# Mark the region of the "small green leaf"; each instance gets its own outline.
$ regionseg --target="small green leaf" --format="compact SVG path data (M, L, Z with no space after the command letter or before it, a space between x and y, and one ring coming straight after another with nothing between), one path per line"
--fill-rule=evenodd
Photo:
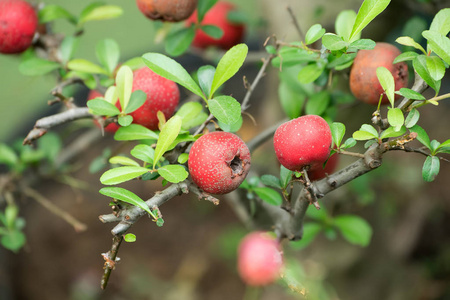
M388 120L389 124L393 127L395 131L399 131L400 129L404 124L404 116L402 110L398 108L392 108L388 110Z
M222 122L218 121L218 124L221 129L226 132L237 132L242 127L243 121L242 116L240 116L237 122L236 122L232 124L226 124Z
M204 111L201 111L197 116L192 119L188 120L185 120L182 125L182 129L185 130L189 130L189 129L200 125L206 121L208 117L208 113L207 115Z
M101 116L115 116L119 114L120 112L118 108L114 105L102 99L98 98L96 99L88 100L86 104L93 114Z
M418 110L414 108L408 113L408 114L405 120L405 124L406 128L410 128L417 124L418 121L420 117L420 114Z
M318 65L320 64L314 63L306 66L301 69L298 75L298 79L301 83L305 84L310 83L316 80L322 73L325 67L325 65L321 66Z
M145 102L147 98L147 94L141 90L137 90L131 93L130 99L126 108L124 112L127 114L129 114L133 112L142 106Z
M417 92L408 88L402 88L397 92L396 93L401 95L406 98L416 100L426 100L426 98L424 96Z
M123 188L117 187L105 187L101 189L100 188L99 193L108 197L122 201L138 207L150 214L155 220L156 218L154 215L150 210L145 202L138 196L130 191L127 190Z
M282 187L280 181L280 179L275 176L267 174L261 176L261 181L264 185L269 186L275 188L281 189Z
M136 241L136 235L135 235L131 233L127 233L124 237L124 239L126 242L130 242L131 243Z
M284 112L290 119L294 119L300 116L303 105L306 99L305 93L300 93L296 90L292 89L285 81L281 81L278 87L278 94L280 101L282 107Z
M76 71L83 72L91 74L103 74L107 75L108 73L105 69L98 65L88 60L84 59L71 59L67 64L67 68L71 70Z
M444 63L439 57L435 56L427 56L426 59L426 63L428 71L433 80L438 81L442 79L444 77L445 73L445 67Z
M134 71L146 66L142 58L143 57L134 57L124 62L122 65L130 67L133 71Z
M307 32L305 37L305 41L306 45L312 44L313 43L318 40L325 34L326 30L319 24L315 24L311 26Z
M374 49L376 45L375 41L374 41L370 39L358 39L350 44L349 48L353 48L361 50L370 50Z
M190 26L188 27L184 27L172 32L166 37L165 42L165 49L168 54L172 56L178 56L184 53L190 46L194 38L195 34L195 26Z
M198 22L200 23L203 19L205 14L216 4L217 0L198 0L197 8L198 12Z
M406 128L405 126L401 126L397 131L397 129L393 127L389 127L381 133L380 138L382 139L401 136L406 133Z
M223 37L224 31L220 28L214 25L201 25L200 28L206 34L214 39L219 39Z
M360 130L365 131L370 133L374 136L378 136L378 133L376 129L371 125L367 124L363 124L360 129Z
M400 62L412 60L418 56L419 54L415 52L410 51L402 53L395 58L393 62L395 64Z
M394 107L395 95L395 82L392 74L387 68L383 67L378 67L376 71L377 77L390 102L391 106Z
M114 5L95 5L95 2L93 6L92 4L82 11L78 24L81 25L88 21L103 20L114 18L115 18L123 14L123 11L121 7Z
M378 138L378 136L374 136L374 135L368 132L364 131L357 131L352 134L354 135L352 135L355 140L363 141L364 140L368 140L376 138Z
M189 125L189 122L195 120L203 111L203 107L200 103L196 102L187 102L181 106L175 114L176 115L182 118L182 130L186 130L192 127L188 127L185 125Z
M179 134L166 151L169 151L173 149L180 143L187 142L196 141L198 137L195 137L191 135L188 133L182 133L184 134Z
M96 48L96 55L99 62L105 67L109 74L113 74L114 71L117 66L120 56L120 51L119 46L115 40L111 39L103 39L97 43Z
M245 60L248 52L248 47L244 44L239 44L234 46L226 52L220 60L218 64L216 69L211 87L211 96L213 96L217 89L238 72Z
M420 142L429 149L431 149L430 140L429 136L428 135L424 129L418 125L414 125L414 126L408 129L412 132L418 133L417 134L417 140Z
M188 176L189 175L185 168L181 165L167 165L162 167L158 168L158 172L163 178L172 183L178 183L185 180Z
M329 92L325 90L326 91L321 91L317 93L314 93L307 102L306 105L305 110L306 114L317 115L321 115L325 112L329 105L331 98Z
M26 239L25 235L20 231L16 230L10 230L7 235L2 236L0 241L5 248L14 252L16 252L22 248L25 245Z
M143 144L139 144L141 145L136 145L130 152L131 155L149 164L153 164L154 154L154 150L151 146Z
M398 43L405 46L409 46L419 50L425 54L426 54L426 52L424 48L419 44L412 39L411 37L407 36L403 36L396 39L397 44Z
M450 148L450 139L440 144L440 146L435 150L438 150L446 148Z
M150 171L146 168L134 166L122 166L124 167L119 167L111 169L105 172L100 178L100 182L105 185L114 185L131 180L146 173Z
M116 77L116 90L119 97L120 103L122 108L122 112L126 110L131 96L132 91L133 79L133 73L130 67L126 66L121 66L118 71Z
M152 71L165 78L173 81L181 85L192 92L204 99L206 98L198 85L192 78L189 74L179 63L172 59L162 54L156 53L145 53L142 57L145 63Z
M208 101L208 107L210 111L219 121L229 125L236 123L239 119L241 115L241 107L239 103L233 97L229 96L218 96Z
M29 76L40 76L44 75L61 67L60 63L49 61L44 59L38 58L30 58L20 63L19 68L19 72L24 75Z
M357 14L349 39L352 40L357 35L377 16L386 9L390 2L390 0L365 0L362 4Z
M164 154L179 134L181 127L182 121L181 117L177 116L173 116L166 122L161 131L156 145L153 167L154 168Z
M432 31L436 31L445 36L449 33L450 29L450 8L444 8L446 9L441 9L434 17L432 22L430 26L430 30Z
M124 156L114 156L109 159L109 163L112 164L117 164L127 166L135 166L139 167L140 165L135 161L134 160Z
M427 39L429 47L443 60L448 64L450 64L450 39L446 36L442 35L441 33L429 30L423 32L422 35Z
M78 19L69 12L63 8L61 6L57 5L48 4L38 11L39 24L40 23L46 23L59 19L66 19L70 22L74 24L76 24Z
M290 242L289 245L294 249L299 250L307 247L323 229L323 226L320 224L312 222L307 222L309 223L304 223L303 228L303 235L301 240Z
M2 164L3 163L8 165L11 166L15 165L18 161L18 157L14 151L10 147L5 144L1 143L0 146L0 164Z
M428 156L425 161L422 170L422 176L425 182L432 182L438 174L440 169L440 161L438 157L434 156Z
M343 138L345 134L346 129L344 124L337 122L333 122L330 127L331 132L333 141L337 148L339 148L341 144Z
M352 10L345 10L340 12L336 19L335 23L335 27L336 33L337 35L342 37L344 41L345 41L349 42L352 29L353 28L356 17L356 12Z
M156 221L156 225L159 227L162 227L164 224L164 220L162 218L158 218Z
M118 141L137 140L147 140L145 139L157 140L158 138L158 134L143 126L138 124L131 124L130 126L124 127L119 128L115 134L114 139Z
M258 187L254 188L254 191L258 196L260 198L264 201L272 205L276 205L277 206L281 205L283 201L282 197L279 192L267 187Z
M341 146L340 148L343 149L347 149L353 147L357 144L356 140L353 138L348 138Z
M440 147L441 144L436 140L432 140L430 143L431 148L430 151L431 149L431 154L434 155L436 154L436 150Z
M215 72L215 68L213 66L207 65L199 68L197 72L197 75L200 87L209 100L210 96L211 88Z
M74 53L78 47L79 43L79 37L70 36L66 36L61 43L60 49L61 57L62 62L65 64L72 58Z
M413 67L414 69L426 83L438 93L440 89L440 81L435 81L431 76L428 70L427 65L427 56L423 55L418 55L413 61Z
M178 163L183 164L187 162L189 157L188 153L184 153L180 154L177 160Z
M357 216L353 215L340 215L335 218L334 221L335 226L338 227L341 233L346 240L352 244L359 245L364 247L369 245L372 235L372 229L369 223L365 220Z
M322 42L324 46L328 49L332 51L338 51L345 48L349 46L349 43L344 41L341 37L331 33L326 33L322 38Z
M282 188L286 188L287 186L290 182L292 178L293 172L289 170L283 166L281 164L280 169L280 181Z

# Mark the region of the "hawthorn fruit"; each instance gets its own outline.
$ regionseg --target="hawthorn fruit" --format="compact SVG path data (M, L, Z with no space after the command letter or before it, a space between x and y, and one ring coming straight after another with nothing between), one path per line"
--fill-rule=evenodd
M142 13L148 18L154 20L158 20L170 22L176 22L180 21L185 20L193 13L196 8L197 4L197 0L136 0L137 6Z

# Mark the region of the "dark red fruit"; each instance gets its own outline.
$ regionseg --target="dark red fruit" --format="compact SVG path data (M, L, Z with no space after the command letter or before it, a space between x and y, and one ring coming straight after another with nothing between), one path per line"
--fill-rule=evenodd
M262 232L255 232L246 236L240 243L238 251L238 271L240 276L245 283L252 286L262 286L270 284L280 277L280 271L283 264L282 253L278 242L269 235Z
M308 176L311 181L314 181L319 180L326 177L326 175L332 174L336 169L339 159L339 155L335 153L335 154L331 155L327 162L326 163L325 167L322 166L310 169L308 172Z
M215 46L225 50L229 49L235 45L240 43L243 39L245 28L243 24L232 24L227 18L228 12L235 10L235 6L233 4L223 1L219 1L207 12L201 24L202 25L213 25L219 27L223 32L223 36L219 39L215 39L202 31L201 29L197 29L192 45L198 48L204 49L211 46ZM196 10L186 22L186 25L190 25L197 22L197 12Z
M107 132L114 133L121 127L118 124L114 123L110 123L103 129ZM104 96L99 92L95 90L91 90L88 95L88 101L99 97L103 98ZM94 119L94 123L99 127L100 127L100 125L96 119ZM116 103L116 108L117 106L120 110L120 105L118 100Z
M250 153L248 147L239 137L234 134L226 132L212 132L202 136L193 144L189 154L188 166L190 174L195 184L205 192L213 194L225 194L237 189L247 175L250 168Z
M366 103L374 105L378 105L380 95L384 93L384 91L379 82L376 73L377 67L385 67L391 72L394 78L396 91L402 88L407 87L408 83L408 65L404 62L393 64L394 59L401 54L400 50L391 44L381 42L376 44L375 48L371 50L359 50L355 59L350 74L350 87L351 91L356 98ZM383 95L381 104L388 104L389 101L386 95ZM399 99L401 95L396 95L395 100Z
M319 116L315 115L305 115L287 122L279 126L274 135L274 146L276 155L280 163L289 170L301 172L304 168L311 169L321 167L328 157L330 153L330 149L332 141L331 132L329 126L325 120Z
M36 12L32 6L28 2L20 0L0 0L0 53L10 54L13 53L18 53L22 52L31 46L35 32L36 32L38 24L38 20Z
M136 0L136 3L140 11L147 17L153 20L160 20L164 21L173 22L181 21L186 19L193 13L196 8L197 4L197 0Z

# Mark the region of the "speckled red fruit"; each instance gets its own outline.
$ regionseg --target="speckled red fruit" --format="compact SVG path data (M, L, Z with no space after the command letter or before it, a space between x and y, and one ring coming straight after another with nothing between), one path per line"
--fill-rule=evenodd
M107 132L115 133L120 127L118 124L114 123L110 123L103 129ZM99 97L104 97L101 93L95 90L90 90L89 94L88 95L88 101ZM94 119L94 124L95 122L96 126L100 127L100 125L96 119ZM116 103L116 107L120 108L120 105L118 100Z
M305 167L310 169L320 167L327 159L330 153L330 149L332 141L331 132L329 126L325 120L319 116L315 115L305 115L287 122L279 126L274 135L274 146L276 155L280 163L289 170L296 171L302 171Z
M211 46L215 46L225 50L229 49L235 45L240 43L243 39L245 28L244 24L232 24L227 18L228 12L235 10L235 6L233 4L223 1L219 1L207 12L201 24L204 25L213 25L218 27L223 30L223 36L219 39L214 39L199 29L197 29L192 45L198 48L204 49ZM186 22L187 25L197 22L197 12L196 10Z
M240 276L245 283L252 286L262 286L270 284L279 278L281 269L283 264L282 253L278 242L269 235L262 232L253 232L255 233L248 234L240 243L238 251L238 271Z
M379 82L376 73L377 67L385 67L391 72L394 78L396 91L402 88L407 87L408 83L408 65L404 62L393 64L394 59L401 54L400 50L391 44L381 42L376 44L375 48L371 50L360 50L356 56L350 74L350 87L351 91L356 98L366 103L374 105L378 105L380 96L384 91ZM388 104L389 101L386 95L383 95L381 104ZM396 95L395 100L399 99L401 95Z
M193 13L196 8L197 4L197 0L136 0L136 3L140 11L147 17L153 20L158 20L171 22L175 22L185 20Z
M180 95L178 85L174 82L158 75L146 67L144 67L134 72L132 91L141 90L147 94L146 102L138 109L130 114L133 118L133 123L142 125L152 130L158 130L158 123L157 112L160 111L165 115L166 120L172 116L178 104Z
M247 175L250 168L250 162L251 162L249 149L246 145L239 137L234 134L226 132L212 132L204 135L194 142L189 153L188 165L190 174L195 184L205 192L213 194L225 194L237 189Z
M0 53L10 54L11 53L19 53L29 48L32 43L33 37L37 29L38 23L37 15L33 7L28 2L20 0L0 0Z
M336 169L339 159L339 155L335 153L334 154L330 156L330 157L326 163L325 167L321 166L313 168L312 169L308 171L308 176L311 181L314 181L319 180L326 177L327 173L329 175L333 173Z

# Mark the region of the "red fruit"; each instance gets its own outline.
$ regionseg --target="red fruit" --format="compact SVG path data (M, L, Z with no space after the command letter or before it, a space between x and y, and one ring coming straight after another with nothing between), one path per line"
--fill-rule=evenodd
M262 286L267 285L275 281L279 276L283 264L282 253L278 242L269 235L262 232L255 232L246 236L240 243L238 251L238 271L242 279L246 284L254 286Z
M195 9L197 5L197 0L136 0L136 3L140 11L147 17L153 20L160 20L164 21L175 22L187 19L191 15Z
M312 169L308 171L308 176L311 181L314 181L319 180L326 177L327 174L332 174L335 170L337 166L339 159L339 155L335 153L330 157L326 163L325 167L321 166L316 168L312 168Z
M274 135L274 144L276 156L281 164L288 169L294 171L301 171L306 168L312 169L321 167L328 157L330 153L330 149L332 141L331 132L329 126L325 120L319 116L315 115L305 115L287 122L279 126Z
M239 137L234 134L226 132L212 132L202 136L193 144L189 154L188 164L190 174L195 184L205 192L215 194L225 194L237 189L247 175L250 168L250 153L248 147Z
M146 102L138 109L130 114L133 118L133 123L142 125L152 130L158 130L158 123L157 112L160 111L164 114L166 119L169 119L173 114L178 104L180 95L179 93L179 89L176 83L170 80L164 78L158 75L146 67L144 67L134 72L132 91L141 90L147 94Z
M379 82L376 73L376 69L379 67L385 67L392 73L395 83L395 90L399 90L401 88L407 87L408 83L408 65L404 62L393 64L394 59L401 54L400 50L391 44L385 43L377 43L374 49L370 50L360 50L357 54L350 73L350 87L351 91L356 98L364 102L374 105L378 105L380 95L384 93L384 91ZM386 95L383 95L381 104L388 104L389 101ZM396 95L394 100L397 100L402 96Z
M229 12L235 10L235 6L229 2L219 1L206 13L202 22L201 25L213 25L219 27L223 32L223 36L219 39L215 39L205 33L200 29L197 29L192 45L199 48L204 49L210 46L215 46L225 50L229 49L242 41L244 34L245 27L241 24L234 24L227 20L227 16ZM196 10L186 22L188 26L194 23L197 23L197 12Z
M36 12L32 6L28 2L20 0L0 0L0 53L20 53L27 49L31 44L38 25L38 20Z
M120 127L120 126L115 123L110 123L103 129L107 132L115 133ZM88 101L94 99L98 97L102 97L103 99L103 95L99 92L95 90L91 90L88 95ZM96 119L94 119L94 123L99 127L100 127L100 125ZM117 106L120 110L120 105L118 100L116 103L116 108Z

